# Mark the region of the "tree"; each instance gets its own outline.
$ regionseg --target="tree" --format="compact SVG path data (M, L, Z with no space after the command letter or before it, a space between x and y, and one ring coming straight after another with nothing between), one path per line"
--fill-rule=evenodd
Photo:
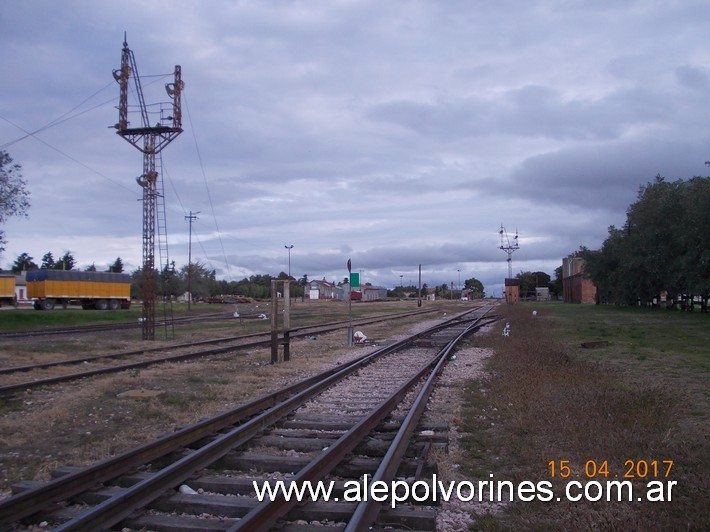
M304 301L306 293L306 289L309 283L308 277L305 273L298 281L298 286L300 290L300 296Z
M51 252L47 252L42 258L42 260L40 268L43 269L55 269L56 264L52 254Z
M444 283L444 284L441 285L436 287L436 296L439 297L446 299L446 298L450 298L450 290L448 285Z
M97 270L97 269L94 262L92 264L86 267L84 271L89 272L96 272Z
M43 256L40 268L43 269L69 270L73 269L77 262L70 251L65 251L63 256L56 260L54 258L52 253L48 252Z
M13 264L12 269L12 273L18 274L23 271L33 270L38 268L37 264L35 263L33 258L27 253L23 253L19 255Z
M207 269L205 265L198 261L189 265L183 266L180 271L180 278L183 283L183 286L187 287L188 274L190 278L190 287L192 294L192 299L195 300L207 297L211 294L211 289L216 280L216 271Z
M55 263L55 269L64 270L72 270L76 263L76 261L73 256L71 252L65 251L64 255Z
M660 174L653 182L640 187L637 201L628 207L626 222L621 230L611 226L600 251L590 251L583 248L580 252L585 260L585 270L596 286L598 299L603 302L622 304L646 303L666 292L671 300L682 294L702 295L706 301L710 293L710 177L695 177L686 181L667 182Z
M474 277L464 281L464 288L468 290L472 290L473 292L472 297L477 298L481 298L485 297L485 291L482 282Z
M138 268L131 273L131 290L130 288L131 295L131 299L142 299L142 268Z
M563 270L562 266L557 267L554 272L555 274L555 280L550 282L550 291L552 295L553 295L555 299L563 292Z
M159 282L158 292L162 295L167 296L179 296L184 290L183 284L176 272L175 267L175 262L171 261L170 265L166 265L163 269L158 278Z
M7 152L0 150L0 225L4 225L7 219L12 216L26 216L30 205L29 200L29 193L26 188L26 183L23 178L21 171L21 167L18 163L13 164L13 160ZM4 231L0 230L0 254L5 250L4 246L5 242L4 235Z
M520 297L524 298L526 297L535 296L537 287L549 287L551 277L547 273L539 271L535 272L527 272L522 272L516 275L516 277L520 282Z
M108 266L108 272L122 273L123 271L123 265L121 257L117 257L113 263ZM173 262L173 266L174 268L174 264Z

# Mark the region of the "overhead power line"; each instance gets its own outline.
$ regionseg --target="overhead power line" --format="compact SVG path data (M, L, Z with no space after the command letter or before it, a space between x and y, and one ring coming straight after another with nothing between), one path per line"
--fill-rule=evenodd
M183 94L183 99L192 134L203 179L209 202L211 211L215 226L217 230L217 234L225 264L227 269L227 275L230 281L232 280L231 271L224 246L215 211L214 206L209 188L203 163L197 139L193 122L192 122L187 98Z
M91 167L60 149L37 136L34 133L26 131L25 129L6 118L0 115L0 119L4 120L27 134L26 136L30 136L53 150L83 167L99 176L124 189L135 195L136 194L135 190L129 188L99 171Z

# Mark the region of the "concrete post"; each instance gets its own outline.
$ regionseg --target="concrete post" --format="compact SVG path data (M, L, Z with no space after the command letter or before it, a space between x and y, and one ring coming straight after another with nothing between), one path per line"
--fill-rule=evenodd
M290 360L290 279L283 282L284 287L283 290L284 307L283 318L283 344L284 348L283 353L283 360L285 362Z
M278 281L272 279L271 284L271 364L278 363L278 306L277 291Z

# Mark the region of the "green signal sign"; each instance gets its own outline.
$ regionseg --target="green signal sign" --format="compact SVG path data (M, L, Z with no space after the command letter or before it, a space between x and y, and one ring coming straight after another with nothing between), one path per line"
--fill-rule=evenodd
M351 273L350 274L350 285L351 289L360 287L360 276L359 272L353 272Z

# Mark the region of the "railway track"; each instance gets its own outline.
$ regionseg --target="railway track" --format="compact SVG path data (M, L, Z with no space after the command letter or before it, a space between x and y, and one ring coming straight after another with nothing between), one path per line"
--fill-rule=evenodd
M46 484L27 482L14 486L14 496L0 502L0 527L15 527L39 523L61 530L95 530L116 527L157 530L262 530L295 527L301 522L327 517L332 523L347 523L347 530L366 530L374 523L402 529L435 529L435 512L429 507L402 503L398 508L383 511L379 501L312 501L302 505L282 495L258 501L255 482L275 486L278 479L296 487L307 482L329 481L340 499L346 482L391 483L397 474L411 483L427 477L426 454L438 437L428 430L423 437L421 419L437 377L460 340L495 318L486 318L489 308L478 308L455 316L445 322L220 415L174 432L150 443L84 469L61 472L61 476Z
M44 386L64 383L88 377L144 368L161 363L180 362L233 351L246 350L256 347L268 346L271 342L271 333L254 333L173 345L166 347L151 348L70 359L31 365L10 367L0 369L0 377L6 378L22 373L24 380L0 385L0 397L7 397L23 391ZM290 338L296 338L335 331L349 325L350 321L334 321L295 329ZM398 313L354 320L352 324L357 327L378 322L409 317L432 312L431 310L419 310L410 312ZM62 367L68 367L76 365L85 366L82 371L55 376L45 376L39 371ZM140 361L111 364L115 360L142 357ZM189 349L215 344L219 346L191 351Z

